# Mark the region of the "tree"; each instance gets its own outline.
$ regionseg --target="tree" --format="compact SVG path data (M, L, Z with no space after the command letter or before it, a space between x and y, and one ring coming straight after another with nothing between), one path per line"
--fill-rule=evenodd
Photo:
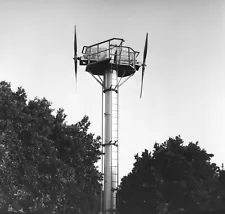
M152 213L156 213L157 203L157 191L156 193L157 186L155 180L155 176L152 168L153 164L150 152L149 154L147 149L142 154L142 158L137 155L135 157L136 161L133 168L132 172L126 176L122 178L120 188L118 192L119 204L118 203L120 213L146 213L146 211Z
M147 150L144 151L141 156L135 154L135 162L131 173L130 173L122 179L118 193L119 197L119 209L121 214L126 213L135 213L135 211L139 213L197 213L203 210L214 210L224 208L224 189L221 188L221 183L219 180L219 168L215 164L210 162L212 154L208 154L205 150L199 147L198 142L194 143L189 143L186 147L179 135L175 139L171 138L160 145L156 142L152 153Z
M87 213L91 210L99 208L97 206L101 189L100 182L101 176L94 164L99 160L101 154L100 149L100 137L95 137L93 133L88 133L90 123L87 115L79 122L75 124L69 125L65 122L66 116L63 109L59 109L54 117L53 112L55 111L51 107L51 103L44 98L27 101L26 91L22 88L18 88L16 92L12 92L10 83L4 81L0 83L0 153L1 157L0 172L0 186L1 190L0 205L2 212L8 211L9 207L15 211L23 210L26 213L34 212L49 213Z

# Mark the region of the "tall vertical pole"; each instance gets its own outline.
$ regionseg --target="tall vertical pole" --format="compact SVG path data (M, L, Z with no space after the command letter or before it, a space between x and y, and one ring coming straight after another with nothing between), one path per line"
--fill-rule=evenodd
M104 110L104 83L102 86L102 109L101 113L102 121L102 131L101 129L102 134L102 138L101 147L102 151L101 164L101 172L104 176L104 146L103 148L104 140L104 114L103 116ZM100 198L101 196L100 200L101 198L100 203L100 210L99 214L102 214L103 212L103 196L104 184L104 180L103 178L102 185L101 193Z
M107 70L105 73L104 78L104 82L105 102L105 146L104 167L104 206L103 210L104 214L111 214L112 212L112 80L113 70Z

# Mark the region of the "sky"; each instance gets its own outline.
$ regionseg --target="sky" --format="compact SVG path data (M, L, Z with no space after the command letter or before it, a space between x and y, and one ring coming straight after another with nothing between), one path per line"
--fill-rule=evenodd
M95 0L0 0L0 79L10 82L14 91L21 85L26 91L29 99L46 97L55 109L64 108L67 118L68 124L76 123L85 115L89 116L91 123L90 131L101 136L101 87L82 66L78 66L78 85L77 90L74 77L73 48L74 24L77 28L78 55L81 55L83 45L90 45L114 37L124 38L125 44L140 52L138 60L142 61L146 32L149 34L148 56L147 56L143 95L140 100L141 69L120 88L119 109L119 148L120 178L131 171L134 163L134 155L147 149L151 151L155 142L162 143L172 137L180 135L186 144L198 141L201 148L216 156L211 160L219 166L225 162L225 158L223 154L225 150L225 56L225 1L221 0L112 0Z

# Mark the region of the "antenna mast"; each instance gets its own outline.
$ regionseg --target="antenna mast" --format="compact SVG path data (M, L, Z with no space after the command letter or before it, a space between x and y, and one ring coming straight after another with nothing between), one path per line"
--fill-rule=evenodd
M84 46L82 51L83 57L77 57L77 40L76 31L75 29L74 45L75 78L77 75L77 60L79 60L81 65L86 65L86 71L90 73L95 80L101 85L102 89L102 105L104 99L104 117L102 112L102 136L102 150L104 155L102 158L102 165L103 163L102 169L104 177L103 190L104 192L101 201L101 214L118 214L117 199L117 192L119 181L119 170L118 141L118 101L119 89L142 65L139 64L136 59L139 53L131 48L123 45L124 40L120 38L114 38L89 46ZM144 67L145 67L145 60L143 60ZM147 51L144 55L147 56ZM103 104L102 106L102 110L103 112Z

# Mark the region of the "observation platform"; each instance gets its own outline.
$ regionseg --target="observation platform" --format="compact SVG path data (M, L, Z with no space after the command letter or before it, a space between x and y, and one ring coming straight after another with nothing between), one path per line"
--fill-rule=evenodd
M135 73L139 69L141 65L138 63L136 59L140 52L135 51L131 48L123 45L124 40L119 38L114 38L89 46L84 46L82 52L83 55L80 60L80 65L86 65L86 71L91 73L94 75L104 75L105 71L111 69L118 71L118 77L124 77L129 76Z

